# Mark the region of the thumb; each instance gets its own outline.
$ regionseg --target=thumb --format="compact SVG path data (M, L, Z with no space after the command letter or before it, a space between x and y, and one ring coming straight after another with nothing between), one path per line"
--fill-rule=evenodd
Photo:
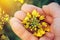
M55 40L60 40L60 31L59 33L60 29L60 18L55 18L52 24L52 27L50 28L53 28L53 31L55 35Z
M46 14L49 15L53 16L54 18L52 25L53 31L54 29L55 36L55 40L60 40L60 31L59 33L60 29L60 6L56 3L52 3L46 6L43 6L43 9Z
M50 3L49 5L42 6L44 7L42 8L44 12L48 15L50 15L54 17L55 18L56 17L60 17L60 7L57 3L53 2L54 3Z

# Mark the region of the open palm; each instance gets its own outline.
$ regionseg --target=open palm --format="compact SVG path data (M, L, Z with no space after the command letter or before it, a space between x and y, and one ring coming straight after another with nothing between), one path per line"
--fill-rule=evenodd
M57 29L55 30L54 31L56 32L53 32L54 26L53 28L54 24L55 26L54 22L55 24L54 20L56 17L60 17L56 15L58 12L58 15L60 11L56 11L59 10L60 10L57 3L51 3L51 4L43 6L43 8L42 9L38 7L32 5L24 4L21 9L21 10L16 12L14 16L10 21L10 26L11 24L12 29L16 34L17 35L23 40L53 40L54 38L54 34L53 33L57 33ZM51 23L51 32L47 33L42 37L39 39L38 38L34 36L24 28L23 24L21 24L21 22L26 16L27 11L28 12L32 13L31 12L35 9L41 14L45 15L46 17L45 21L49 23L50 25ZM57 38L56 37L56 39L57 39Z

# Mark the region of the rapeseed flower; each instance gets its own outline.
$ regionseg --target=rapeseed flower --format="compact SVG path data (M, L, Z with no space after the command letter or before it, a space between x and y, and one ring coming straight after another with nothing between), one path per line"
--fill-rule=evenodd
M44 21L45 17L44 15L40 15L36 10L33 10L32 13L27 13L27 15L23 21L21 22L23 23L25 28L30 30L27 31L29 31L34 35L38 37L42 37L45 33L50 31L50 29L49 24Z

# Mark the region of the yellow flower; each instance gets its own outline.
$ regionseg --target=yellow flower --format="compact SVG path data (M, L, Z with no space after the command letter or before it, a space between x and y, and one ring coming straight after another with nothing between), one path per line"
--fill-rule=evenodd
M49 32L50 31L50 27L49 26L45 28L45 31Z
M45 34L45 30L44 32L43 29L39 29L37 33L35 31L34 35L38 37L42 37L43 34Z
M39 22L38 28L42 28L42 26Z
M25 21L29 20L29 17L26 16L24 20Z
M33 35L37 36L38 37L42 37L45 33L50 31L50 30L47 23L44 21L45 17L46 16L41 15L35 10L33 10L32 13L30 13L28 12L24 20L23 19L23 23L26 29L28 29L33 32L34 31ZM42 27L45 26L45 28Z
M42 25L46 27L47 27L47 23L46 22L42 22Z
M24 3L24 0L17 0L21 3Z
M27 13L27 17L31 18L31 17L30 13Z
M43 16L44 15L40 16L39 20L44 20L46 18Z
M38 28L34 28L35 32L37 29Z
M15 1L19 1L20 3L24 3L24 0L13 0Z
M3 29L1 24L0 26L0 30L2 30Z
M35 10L33 10L32 13L33 16L36 17L40 16L38 12Z

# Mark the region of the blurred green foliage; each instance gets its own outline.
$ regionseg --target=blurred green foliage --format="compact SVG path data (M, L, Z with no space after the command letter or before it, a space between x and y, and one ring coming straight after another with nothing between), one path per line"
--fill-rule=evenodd
M4 34L7 35L10 40L21 40L12 30L9 23L5 22L7 23L5 23L3 29L4 27Z
M44 5L46 5L52 2L56 2L56 3L60 4L60 0L33 0L33 3L32 4L36 6L41 7Z

